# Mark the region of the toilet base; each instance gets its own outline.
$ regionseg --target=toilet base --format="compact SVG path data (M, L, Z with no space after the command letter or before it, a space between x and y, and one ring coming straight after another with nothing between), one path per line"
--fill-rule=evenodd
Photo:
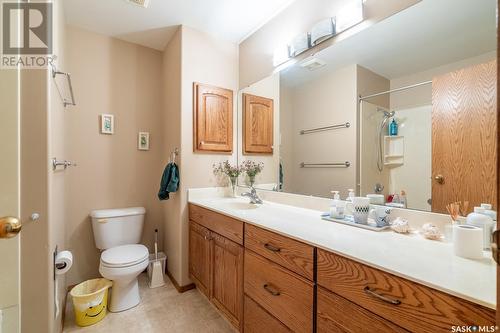
M113 286L111 290L111 296L109 308L109 312L119 312L127 310L136 306L140 303L140 297L139 292L138 281L136 277L135 279L127 281L113 281Z

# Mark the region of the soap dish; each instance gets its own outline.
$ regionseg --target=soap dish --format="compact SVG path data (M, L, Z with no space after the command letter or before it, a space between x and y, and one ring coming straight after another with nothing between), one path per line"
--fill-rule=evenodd
M379 227L374 224L359 224L354 222L353 218L348 216L343 219L333 218L329 216L322 215L322 219L326 221L335 222L343 224L360 228L377 232L385 230L389 228L391 227L389 226L385 226Z

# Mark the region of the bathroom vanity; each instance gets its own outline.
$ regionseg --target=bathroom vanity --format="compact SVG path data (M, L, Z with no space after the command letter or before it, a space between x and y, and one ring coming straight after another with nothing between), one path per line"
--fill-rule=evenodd
M419 236L407 236L389 232L374 232L321 220L319 211L269 202L259 206L248 204L245 198L211 198L190 194L189 214L190 218L190 275L197 286L239 331L250 332L449 332L454 325L495 325L495 264L486 252L483 260L467 260L454 256L451 244L427 240Z

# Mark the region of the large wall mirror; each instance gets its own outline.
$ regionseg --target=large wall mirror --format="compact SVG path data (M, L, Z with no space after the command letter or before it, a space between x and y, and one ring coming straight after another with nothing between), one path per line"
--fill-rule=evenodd
M251 160L264 163L264 170L256 178L255 188L331 198L331 190L339 190L343 199L351 188L359 195L370 195L375 203L435 212L446 212L445 204L456 201L469 201L469 210L482 203L496 204L497 171L496 166L496 0L443 0L421 2L274 74L240 91L238 98L238 161Z

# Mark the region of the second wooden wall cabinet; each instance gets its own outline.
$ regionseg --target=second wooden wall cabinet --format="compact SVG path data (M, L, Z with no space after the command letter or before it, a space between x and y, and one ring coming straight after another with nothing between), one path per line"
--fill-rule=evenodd
M243 154L262 154L273 155L274 124L273 99L247 94L243 94L243 134Z
M189 204L190 227L189 262L190 275L197 286L240 332L251 333L312 332L422 332L450 332L452 326L495 326L495 312L487 308L373 268L352 260L195 205Z
M193 115L194 119L193 138L193 146L195 152L210 152L231 153L233 149L233 91L228 89L221 88L199 83L193 83Z

